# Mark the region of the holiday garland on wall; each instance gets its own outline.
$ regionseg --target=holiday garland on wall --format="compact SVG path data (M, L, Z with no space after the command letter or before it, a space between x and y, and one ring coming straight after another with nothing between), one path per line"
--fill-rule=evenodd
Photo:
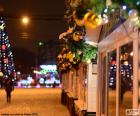
M60 33L59 39L64 39L67 45L67 47L72 54L74 54L74 58L77 59L78 62L89 62L96 57L97 48L86 43L85 38L85 31L86 27L91 28L96 28L101 25L107 24L111 19L112 14L116 13L115 12L119 13L118 17L125 19L129 19L130 22L134 24L133 25L140 27L140 13L139 15L140 9L140 0L132 0L134 1L128 0L83 0L66 0L66 13L64 17L66 20L69 26L68 30L65 32L61 34Z
M73 40L69 39L67 44L69 48L75 55L76 59L81 60L79 61L90 63L92 59L95 59L96 58L97 48L97 47L92 46L88 44L83 40L78 41L80 42L76 42Z
M57 68L59 72L64 72L72 68L73 67L77 66L79 63L79 59L78 61L75 57L75 54L71 52L71 51L66 48L63 48L59 55L58 54L57 61Z
M68 8L65 16L68 21L72 21L73 20L75 21L77 25L81 26L84 25L87 27L95 28L101 25L108 23L110 19L110 15L119 10L120 12L120 17L122 17L126 19L131 19L129 20L135 24L133 25L137 25L136 26L140 27L140 13L139 15L140 9L140 0L104 0L74 0L70 0L66 3L71 6L67 7Z

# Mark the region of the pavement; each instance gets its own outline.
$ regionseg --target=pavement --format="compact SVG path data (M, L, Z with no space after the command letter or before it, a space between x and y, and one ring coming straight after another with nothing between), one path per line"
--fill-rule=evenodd
M0 89L0 116L70 116L70 115L66 107L61 104L61 89L57 88L56 89L52 88L28 88L30 89L15 88L13 92L12 93L12 99L10 104L6 102L6 94L4 90L2 89Z

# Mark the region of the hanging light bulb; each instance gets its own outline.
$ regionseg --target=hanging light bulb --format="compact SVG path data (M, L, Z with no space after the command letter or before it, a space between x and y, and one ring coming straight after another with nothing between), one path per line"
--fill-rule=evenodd
M131 21L137 21L138 19L138 11L135 9L133 9L129 11L129 17Z

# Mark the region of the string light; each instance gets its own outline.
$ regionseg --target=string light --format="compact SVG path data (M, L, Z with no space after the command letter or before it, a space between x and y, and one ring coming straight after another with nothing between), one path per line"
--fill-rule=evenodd
M106 8L105 10L104 8L104 13L107 13L108 12L108 8Z
M122 7L123 10L126 10L127 8L126 4L125 6L124 4Z

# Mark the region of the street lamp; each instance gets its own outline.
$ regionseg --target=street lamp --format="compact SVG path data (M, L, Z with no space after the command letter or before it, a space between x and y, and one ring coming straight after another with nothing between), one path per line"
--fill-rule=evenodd
M22 18L22 22L25 26L26 25L29 23L29 17L25 16L23 17Z

